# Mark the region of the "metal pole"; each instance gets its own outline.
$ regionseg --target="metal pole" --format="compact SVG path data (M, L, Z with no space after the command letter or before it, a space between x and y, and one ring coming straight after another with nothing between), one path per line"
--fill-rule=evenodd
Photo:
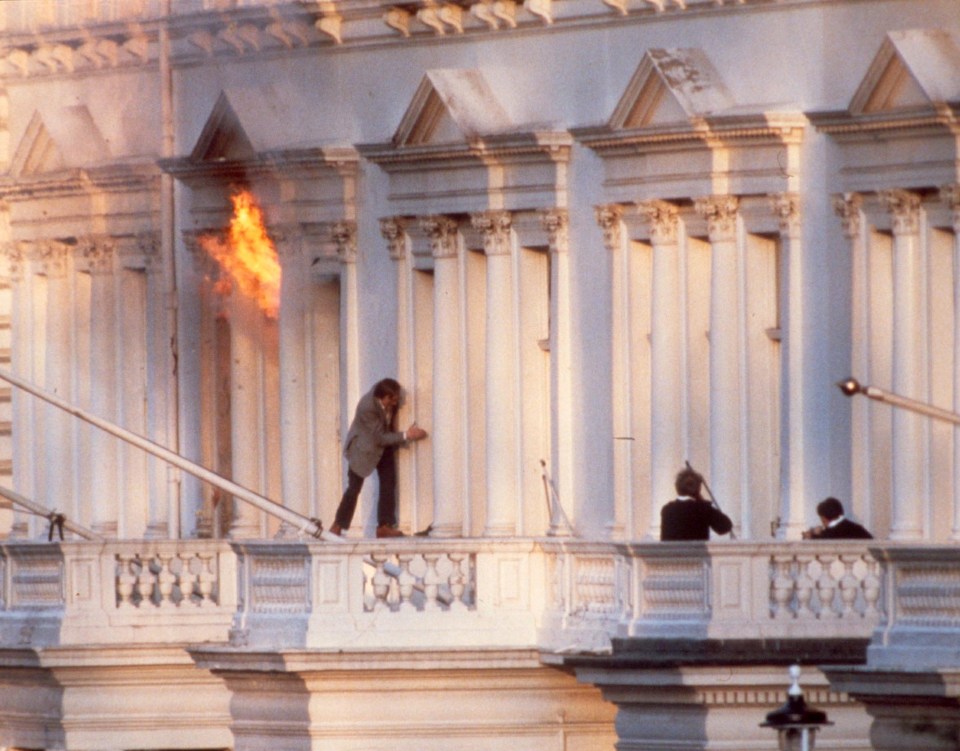
M852 377L837 383L837 385L845 395L850 396L860 393L872 399L897 407L901 407L920 414L960 425L960 414L886 391L875 386L863 385Z
M63 410L68 413L156 456L256 507L290 524L299 530L317 538L323 536L323 527L319 519L309 518L233 482L141 436L78 408L48 393L5 371L0 369L1 379Z
M6 498L12 502L29 510L38 515L51 520L56 513L30 500L10 489L0 486L0 495ZM80 525L70 521L68 518L64 518L62 524L64 528L86 539L101 542L105 542L104 538L92 531Z

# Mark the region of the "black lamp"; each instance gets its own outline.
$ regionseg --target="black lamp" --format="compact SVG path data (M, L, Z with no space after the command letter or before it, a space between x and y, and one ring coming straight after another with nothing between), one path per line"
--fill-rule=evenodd
M807 706L799 685L800 665L792 665L789 670L792 683L788 691L787 703L766 715L766 720L760 727L771 727L777 729L780 751L813 751L817 732L821 726L832 725L828 720L825 712Z

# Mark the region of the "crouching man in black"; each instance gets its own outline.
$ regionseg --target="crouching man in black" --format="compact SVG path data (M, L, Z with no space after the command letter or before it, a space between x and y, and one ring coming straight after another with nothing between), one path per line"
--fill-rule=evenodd
M688 468L682 470L677 474L675 482L677 498L664 506L661 512L661 541L704 541L709 540L711 530L720 535L729 533L733 527L731 519L712 503L702 498L701 489L703 482L702 476L694 470Z

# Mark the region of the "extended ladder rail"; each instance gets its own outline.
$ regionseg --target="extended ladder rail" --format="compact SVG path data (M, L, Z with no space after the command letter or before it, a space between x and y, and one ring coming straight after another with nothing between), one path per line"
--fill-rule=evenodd
M154 455L200 479L205 481L279 519L288 523L299 531L316 538L325 537L320 519L307 517L213 472L202 466L154 442L104 419L83 410L1 369L0 379L72 415Z

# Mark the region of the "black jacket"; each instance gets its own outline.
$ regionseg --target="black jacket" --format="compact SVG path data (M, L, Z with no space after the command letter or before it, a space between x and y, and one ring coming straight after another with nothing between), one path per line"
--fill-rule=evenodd
M845 518L833 527L825 527L820 533L816 535L815 539L873 539L872 535L861 525Z
M709 539L711 529L718 534L727 534L733 527L731 519L708 501L691 499L687 500L676 499L665 505L661 512L661 541L685 541L696 540L705 541Z

